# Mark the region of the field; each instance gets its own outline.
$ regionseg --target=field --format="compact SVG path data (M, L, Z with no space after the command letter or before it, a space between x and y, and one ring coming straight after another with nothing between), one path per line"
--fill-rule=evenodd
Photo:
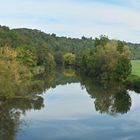
M140 60L133 60L131 61L132 65L132 74L140 77Z

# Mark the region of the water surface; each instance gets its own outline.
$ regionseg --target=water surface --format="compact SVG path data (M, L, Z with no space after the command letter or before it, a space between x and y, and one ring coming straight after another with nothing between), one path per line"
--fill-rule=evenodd
M136 140L140 139L140 99L140 95L136 92L127 90L123 86L119 85L97 85L88 79L77 76L76 77L74 73L70 74L70 71L62 71L62 73L55 74L55 77L50 87L49 87L37 98L30 101L10 101L4 104L5 106L3 113L9 115L7 123L1 120L0 125L1 131L0 135L2 139L8 140L74 140L114 140Z

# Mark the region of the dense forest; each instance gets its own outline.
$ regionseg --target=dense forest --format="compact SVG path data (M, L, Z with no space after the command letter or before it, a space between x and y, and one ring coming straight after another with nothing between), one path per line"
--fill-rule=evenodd
M49 89L57 87L59 85L63 85L73 83L80 83L81 87L85 89L91 98L96 110L100 113L105 113L114 116L127 113L130 109L132 105L132 100L130 95L128 94L127 89L135 91L139 93L140 91L140 79L136 79L135 81L128 81L128 76L131 75L131 66L130 59L138 59L138 50L140 47L138 44L127 44L127 43L115 40L110 40L105 35L95 39L82 37L81 39L75 39L63 37L58 37L54 34L50 35L37 30L25 29L15 29L11 30L7 27L0 27L0 98L0 130L1 128L0 139L15 139L17 133L20 129L20 125L25 123L19 118L28 111L42 109L45 105L44 99L41 95Z
M81 51L90 48L94 48L95 46L95 39L91 38L81 37L81 39L75 38L59 37L54 34L48 34L35 29L35 30L23 28L19 29L11 29L11 31L8 27L4 26L0 26L0 46L3 46L8 45L14 48L21 48L26 49L31 51L35 51L37 49L47 46L47 47L51 53L55 56L60 56L61 53L64 53L69 52L78 54ZM124 44L129 46L129 47L132 52L132 59L140 59L140 44L138 44L128 43L123 41Z
M19 29L10 29L5 26L0 26L0 78L1 82L0 84L1 92L1 96L11 97L15 96L26 95L35 91L33 91L39 84L40 80L33 80L40 75L45 75L45 78L57 65L66 66L71 66L87 75L95 78L108 80L112 79L119 80L125 80L129 76L131 72L131 68L130 59L139 59L140 48L140 44L136 44L128 43L116 40L110 40L105 36L100 36L100 38L87 38L83 36L81 39L76 38L58 37L54 34L47 34L38 30L26 29L25 28ZM38 89L36 89L37 93Z

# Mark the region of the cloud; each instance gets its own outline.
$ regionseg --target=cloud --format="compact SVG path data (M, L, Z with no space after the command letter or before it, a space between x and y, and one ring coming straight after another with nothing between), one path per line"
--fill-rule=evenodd
M85 2L84 0L51 0L28 0L20 1L16 0L10 1L6 0L1 2L0 9L0 24L5 24L13 28L19 27L23 27L34 28L40 29L46 32L55 33L59 35L62 35L74 37L81 37L82 35L95 37L101 34L105 34L112 38L135 42L140 42L139 39L140 31L139 27L140 23L140 19L139 12L140 2L137 0L135 2L131 0L124 0L120 1L106 0L103 3L101 0L97 1L97 0L93 1L89 0Z

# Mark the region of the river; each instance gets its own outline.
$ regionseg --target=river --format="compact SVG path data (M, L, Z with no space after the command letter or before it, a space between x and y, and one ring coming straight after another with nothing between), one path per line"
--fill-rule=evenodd
M1 130L0 135L0 140L136 140L140 139L140 99L140 95L134 91L126 89L122 85L110 83L111 84L98 84L93 82L85 77L76 76L75 72L72 70L61 70L61 72L56 72L55 77L51 77L51 83L46 80L46 84L49 83L50 85L45 87L43 93L38 95L38 98L35 98L30 101L25 100L19 101L15 100L9 101L3 103L3 109L2 116L6 115L6 117L1 118L0 125Z

